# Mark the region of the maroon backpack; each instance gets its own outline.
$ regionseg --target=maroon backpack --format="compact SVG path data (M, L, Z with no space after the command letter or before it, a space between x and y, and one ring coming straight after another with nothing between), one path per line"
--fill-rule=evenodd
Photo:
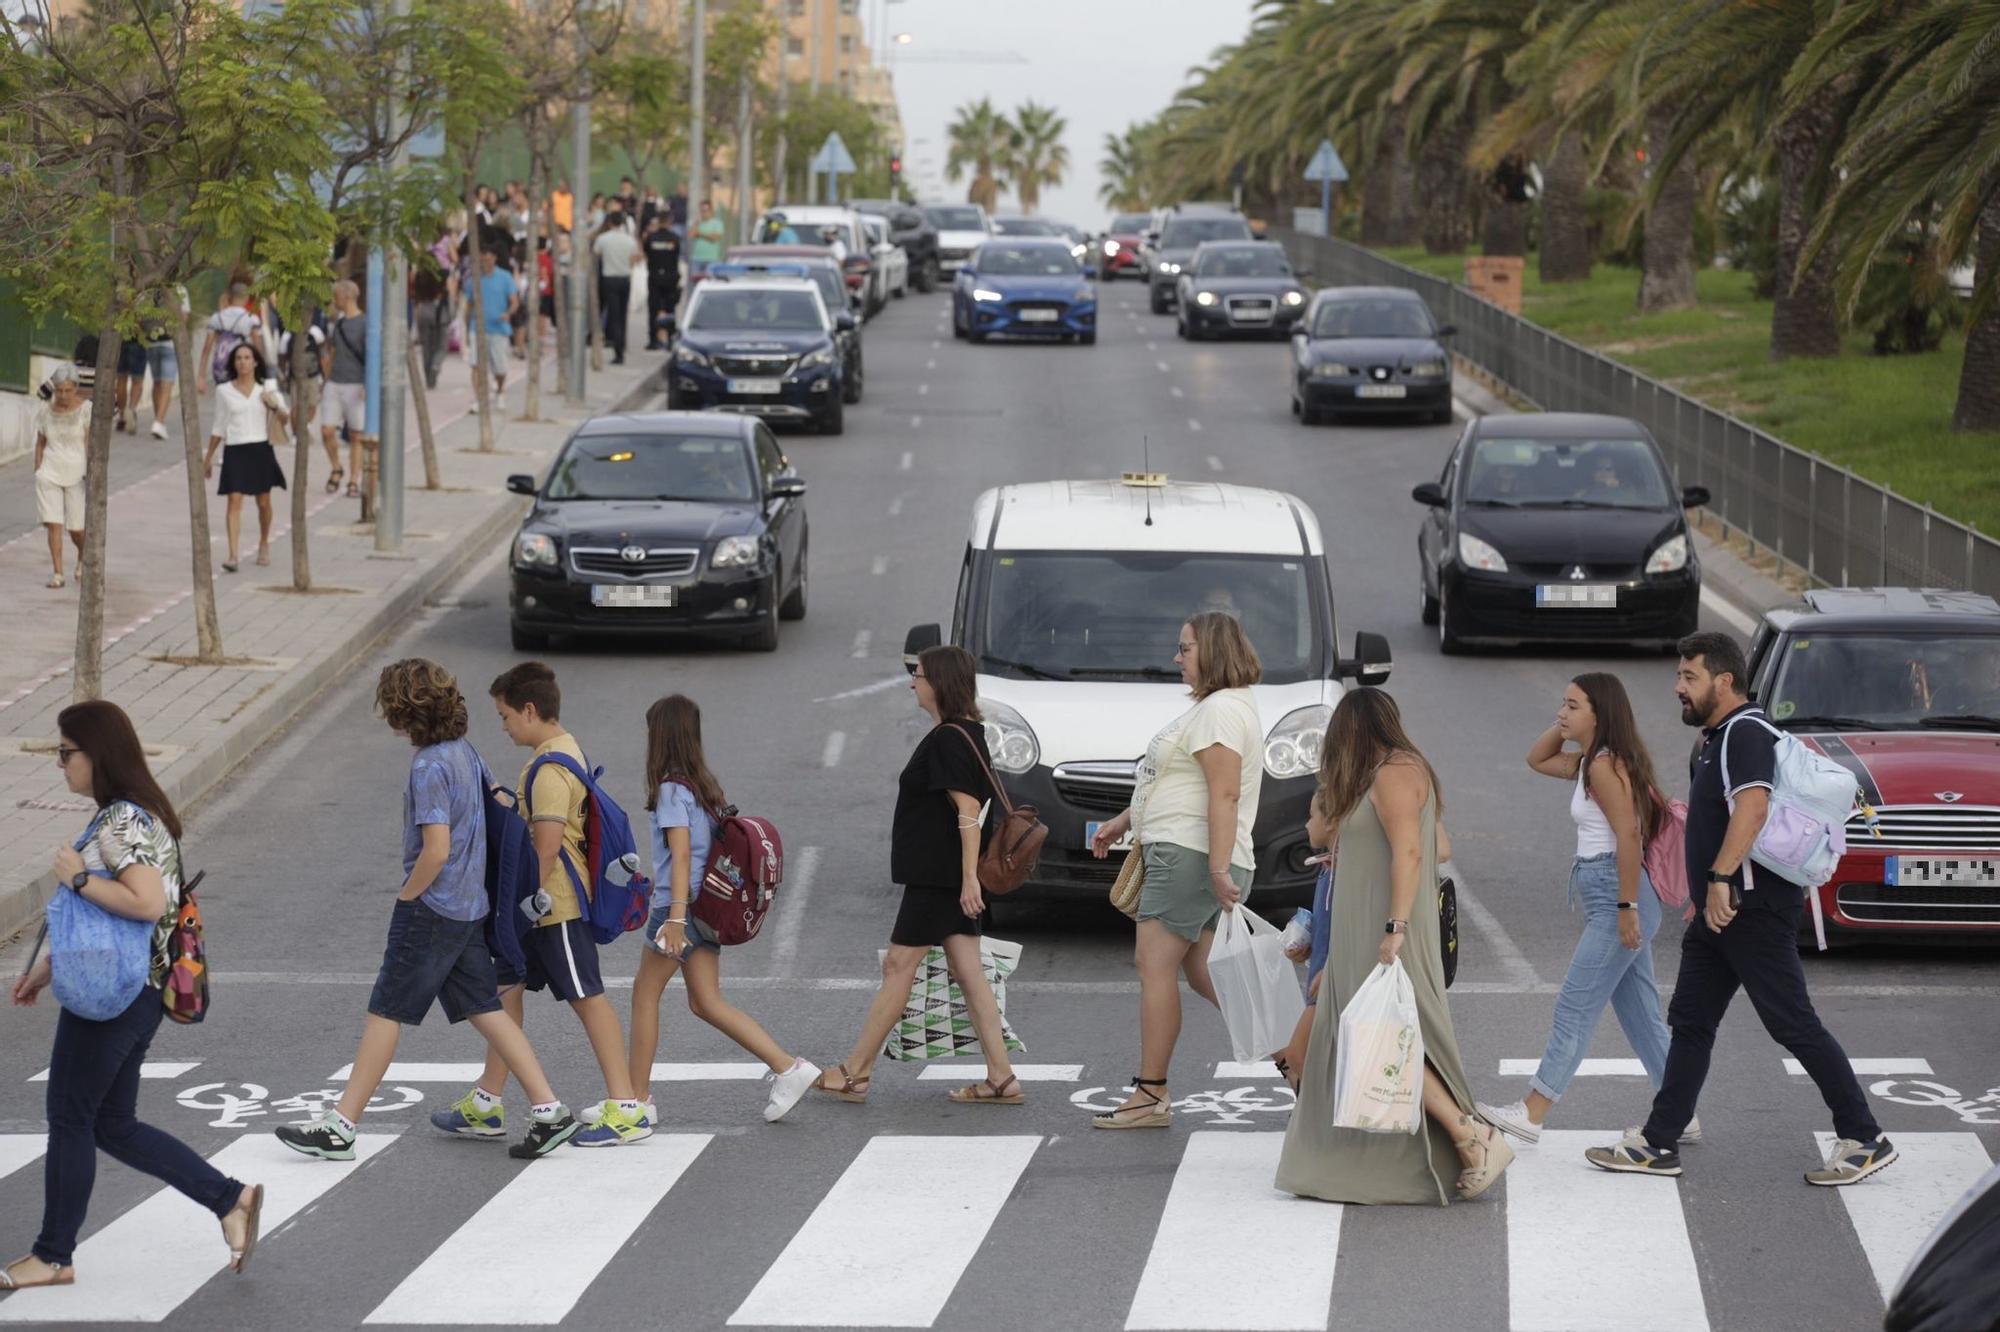
M774 824L760 817L742 814L732 805L708 812L715 823L707 864L691 904L691 916L708 929L722 946L747 943L758 935L781 881L783 869L782 841ZM684 788L688 784L668 778Z

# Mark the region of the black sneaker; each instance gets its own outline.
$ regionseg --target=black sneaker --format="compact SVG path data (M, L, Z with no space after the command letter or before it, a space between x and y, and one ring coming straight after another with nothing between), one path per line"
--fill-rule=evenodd
M1899 1154L1886 1136L1880 1135L1870 1142L1842 1139L1835 1141L1822 1168L1805 1172L1804 1179L1807 1184L1824 1187L1837 1187L1857 1183L1896 1161Z
M1683 1173L1678 1150L1662 1151L1651 1147L1639 1131L1630 1129L1616 1146L1588 1148L1584 1154L1590 1164L1605 1171L1677 1177Z
M278 1126L273 1133L284 1145L302 1154L326 1160L346 1161L355 1159L354 1138L336 1123L330 1112L319 1120L303 1123Z
M508 1149L510 1157L523 1160L534 1159L547 1154L566 1142L584 1126L564 1107L557 1118L550 1120L532 1120L526 1138Z

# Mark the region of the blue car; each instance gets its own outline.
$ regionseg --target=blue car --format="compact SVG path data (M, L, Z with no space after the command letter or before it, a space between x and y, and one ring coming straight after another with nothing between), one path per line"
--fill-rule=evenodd
M804 277L757 276L703 281L695 290L679 337L669 357L667 382L669 410L711 410L752 415L769 422L812 424L821 434L838 435L844 431L843 406L846 372L837 336L854 328L853 316L844 310L830 314L814 282Z
M1093 346L1096 340L1096 290L1090 279L1095 271L1078 262L1066 238L1023 237L991 240L982 245L956 274L953 295L953 336L979 342L994 334L1054 337Z

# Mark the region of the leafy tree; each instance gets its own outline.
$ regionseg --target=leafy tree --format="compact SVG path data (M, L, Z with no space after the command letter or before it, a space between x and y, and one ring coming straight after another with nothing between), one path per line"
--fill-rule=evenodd
M1067 121L1055 109L1030 100L1016 109L1003 167L1013 179L1023 212L1031 215L1037 210L1043 185L1060 185L1069 166L1069 152L1061 140L1067 129Z
M673 32L636 25L623 32L617 44L595 68L593 128L606 134L626 156L636 176L644 180L655 160L684 163L689 119L689 78L687 54Z
M1102 178L1098 193L1099 199L1114 211L1131 212L1145 209L1149 203L1144 187L1144 151L1138 126L1129 126L1121 133L1105 133L1098 167Z
M970 170L972 179L967 192L967 201L983 206L989 213L996 210L999 193L1007 184L1006 173L1013 127L1004 114L995 110L989 97L958 107L954 120L946 129L949 142L945 167L946 178L955 183Z
M831 133L838 132L861 170L852 178L855 198L886 191L886 171L881 165L889 149L881 124L869 108L838 88L828 85L816 90L799 87L790 88L784 115L763 117L760 150L768 160L774 160L776 140L782 135L791 147L789 175L802 180L811 156ZM774 183L780 201L794 201L811 195L810 181L801 192L788 180Z

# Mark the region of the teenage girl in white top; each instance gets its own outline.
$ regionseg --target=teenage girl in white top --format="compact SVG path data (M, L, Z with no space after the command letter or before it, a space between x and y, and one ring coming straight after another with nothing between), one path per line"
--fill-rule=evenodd
M1644 850L1665 818L1650 757L1640 739L1627 693L1615 674L1593 672L1577 676L1566 689L1554 724L1537 738L1526 758L1531 769L1570 784L1570 810L1577 829L1575 858L1570 877L1570 903L1581 900L1586 914L1585 926L1557 998L1552 1032L1526 1098L1503 1107L1480 1103L1478 1109L1495 1127L1528 1144L1538 1141L1546 1115L1566 1089L1590 1043L1599 1018L1609 1003L1655 1090L1661 1085L1670 1041L1655 982L1650 943L1662 920L1661 904L1643 868ZM1685 1135L1690 1140L1700 1137L1697 1120Z
M216 409L204 465L204 477L212 475L217 449L224 453L218 493L226 497L226 527L228 555L222 566L225 572L236 573L240 565L239 551L242 501L246 494L256 498L260 526L259 565L268 565L273 513L269 491L287 485L269 438L269 415L275 415L283 428L290 429L287 401L272 380L260 353L251 342L243 342L231 354L232 377L215 391Z

